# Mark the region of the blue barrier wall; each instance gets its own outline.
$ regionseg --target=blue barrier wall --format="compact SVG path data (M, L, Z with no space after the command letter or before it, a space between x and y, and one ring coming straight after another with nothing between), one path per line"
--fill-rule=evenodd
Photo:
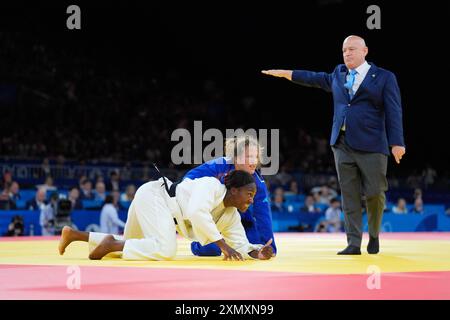
M411 213L405 214L395 214L391 212L384 212L381 229L384 232L397 232L442 231L450 231L450 215L445 215L445 205L424 205L425 212L422 214L415 214ZM314 231L315 227L320 221L324 219L324 213L294 213L286 211L282 212L273 212L273 226L275 232L280 232L289 231L289 228L294 228L300 226L309 227L304 231ZM363 214L363 221L364 231L368 231L367 215Z
M12 217L16 215L20 215L23 217L25 226L25 234L30 236L30 226L33 225L33 231L34 235L41 235L41 228L39 224L40 211L18 210L13 211L0 211L0 235L4 235L7 231L8 226L11 221ZM94 229L99 226L100 222L100 211L78 210L72 211L72 221L76 226L79 230L83 230L94 231L98 229ZM119 217L122 221L126 221L127 217L127 211L123 210L119 210Z
M425 214L395 214L388 212L384 213L382 224L382 231L389 232L439 231L450 231L450 215L445 215L444 205L431 205L425 207ZM298 227L299 225L310 226L304 231L314 231L315 226L324 218L324 213L295 213L284 211L286 212L273 212L273 228L275 232L281 232L290 231L289 227ZM23 216L25 227L25 234L30 235L30 226L33 225L34 235L41 235L41 229L39 223L40 211L18 210L13 211L0 211L0 236L5 233L11 220L14 215L19 215ZM95 231L99 225L100 217L100 211L94 210L76 210L72 212L72 221L79 230ZM121 220L126 221L127 215L127 210L119 210L119 216ZM367 231L367 215L364 214L363 219L364 231Z

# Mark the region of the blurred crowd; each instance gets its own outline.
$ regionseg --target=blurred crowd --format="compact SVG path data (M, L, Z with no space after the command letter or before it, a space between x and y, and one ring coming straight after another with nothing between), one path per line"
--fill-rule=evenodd
M123 227L125 223L118 218L118 211L127 210L139 186L121 178L119 170L112 170L109 176L97 175L93 179L85 175L80 176L77 184L67 188L55 184L53 179L49 174L43 182L36 185L31 189L21 189L20 183L14 179L13 175L7 171L3 174L1 182L0 205L0 210L30 210L39 212L41 227L44 235L50 235L55 234L54 222L57 209L62 199L68 203L69 210L101 210L102 229L112 230L117 233L119 227ZM302 183L302 179L283 171L278 174L267 178L266 184L270 194L271 209L273 213L289 214L309 214L323 216L312 231L310 226L300 225L297 231L336 232L343 232L343 215L340 198L339 185L336 176L329 176L325 183L322 178L315 181L322 184L308 186ZM425 214L422 188L417 188L405 197L389 198L384 211L396 214ZM20 226L24 227L20 215L13 217L9 230L6 235L21 235ZM364 198L361 206L365 208ZM316 182L309 178L308 182Z
M172 131L177 128L186 128L192 132L194 121L203 120L203 129L217 128L223 131L228 128L259 128L261 117L271 115L266 113L261 115L260 103L251 92L227 89L218 80L195 78L195 74L187 75L176 68L145 66L148 77L143 77L135 70L126 70L133 62L121 66L115 64L114 58L101 57L99 53L85 48L77 50L58 42L57 47L29 33L0 32L0 72L2 79L0 86L0 155L3 160L13 162L20 159L41 160L44 172L50 159L62 166L69 160L80 163L93 162L130 163L146 165L156 162L160 167L173 168L170 151L177 142L171 142ZM328 223L322 225L323 230L340 230L342 226L339 219L341 207L332 151L329 146L327 133L310 131L294 126L280 130L280 170L278 174L267 178L273 211L325 213ZM138 185L125 183L125 172L118 172L107 177L101 176L94 177L77 176L78 184L64 190L64 197L70 201L73 209L84 209L86 204L93 208L91 201L104 204L109 195L108 203L119 210L132 200ZM398 214L423 212L423 198L415 194L433 187L450 188L448 171L439 172L429 164L400 178L388 173L390 189L405 188L416 190L412 198L390 199L396 204L386 209ZM52 191L61 193L61 186L54 185L53 177L47 171L41 184L32 186L33 197L25 199L19 182L7 172L3 172L0 199L0 210L28 209L45 211L45 207L51 205ZM142 176L143 181L149 178Z
M78 184L66 189L59 187L55 185L51 176L47 176L42 184L36 185L34 189L21 190L19 183L14 180L10 172L5 172L0 185L2 190L0 194L0 210L13 210L17 209L34 210L41 210L47 204L49 199L54 192L60 197L70 200L72 204L72 209L86 209L82 202L89 201L103 203L108 195L111 195L115 206L119 209L125 208L122 203L128 203L132 201L137 188L135 184L128 184L124 185L117 172L113 171L107 181L103 176L98 175L93 182L84 175L79 178ZM30 191L33 196L30 198Z
M52 159L62 162L66 160L85 161L150 163L156 162L162 167L173 167L170 155L173 146L177 143L171 141L172 131L178 128L185 128L193 132L194 121L202 120L203 130L216 127L224 132L228 128L259 128L265 117L274 117L261 109L262 101L258 101L251 92L225 88L218 79L213 80L185 72L178 68L159 68L153 64L144 67L148 77L142 77L134 70L128 70L132 64L118 64L114 59L84 47L77 50L61 41L56 47L53 41L46 41L31 34L16 32L0 32L0 73L4 81L0 88L0 106L2 113L0 120L0 154L3 159ZM299 171L306 174L335 174L333 155L329 146L327 132L314 132L298 126L289 126L280 131L280 167L282 172ZM439 172L430 165L399 179L389 172L390 186L395 188L401 186L427 188L434 185L449 187L448 171Z
M164 70L152 70L146 79L129 75L123 76L118 72L109 72L107 63L103 66L94 64L96 60L86 53L78 54L65 51L63 47L53 48L27 38L20 34L0 33L1 51L0 60L8 62L0 64L0 71L11 85L2 88L4 99L0 103L4 105L0 122L0 153L2 157L16 158L53 159L62 158L83 161L122 162L130 161L157 162L163 167L171 167L170 151L177 142L171 142L172 131L178 128L193 130L194 121L202 120L203 130L216 127L224 132L226 128L237 129L258 128L258 106L254 96L246 93L229 95L215 80L205 79L190 82L184 74L174 69ZM281 131L280 144L280 163L289 170L298 169L308 172L332 172L334 167L332 155L325 135L316 135L299 127Z

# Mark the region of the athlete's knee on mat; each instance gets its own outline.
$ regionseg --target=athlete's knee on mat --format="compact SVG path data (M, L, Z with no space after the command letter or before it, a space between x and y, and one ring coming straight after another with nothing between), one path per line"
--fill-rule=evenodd
M166 260L169 260L175 257L176 253L176 244L165 244L161 246L160 253L161 257Z
M175 242L169 241L167 242L157 241L157 244L154 243L146 248L141 248L139 255L142 255L147 260L169 260L173 259L176 255L177 246ZM130 256L125 249L124 256ZM134 256L134 254L131 255Z
M191 250L194 255L199 256L219 256L221 255L221 251L220 249L217 245L213 244L208 244L210 245L203 246L198 242L192 242L191 245Z

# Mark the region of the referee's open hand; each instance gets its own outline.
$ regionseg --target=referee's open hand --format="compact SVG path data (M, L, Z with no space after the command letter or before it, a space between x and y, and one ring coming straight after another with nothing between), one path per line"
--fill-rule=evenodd
M261 72L264 74L273 76L278 77L287 78L285 79L291 80L292 76L292 70L287 70L274 69L270 70L262 70Z

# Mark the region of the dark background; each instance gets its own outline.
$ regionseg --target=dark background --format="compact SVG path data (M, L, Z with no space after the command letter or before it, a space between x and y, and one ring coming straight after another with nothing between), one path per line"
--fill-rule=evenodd
M266 4L257 2L249 3L200 2L192 3L162 2L150 5L143 2L133 2L117 5L100 1L95 3L79 2L54 4L1 4L0 29L5 32L20 32L22 39L43 42L46 46L68 50L74 56L89 56L97 71L105 75L119 76L123 79L149 79L154 74L167 74L176 73L175 90L201 96L204 79L212 79L225 93L225 100L250 94L255 100L253 107L245 112L240 105L231 105L225 112L242 113L242 123L237 123L235 127L279 128L286 133L299 126L310 132L329 138L332 119L332 96L320 90L301 87L284 80L265 76L259 72L264 69L305 69L331 72L337 64L342 63L341 44L346 35L355 34L364 37L369 48L367 60L396 73L402 95L404 118L404 132L407 152L400 167L394 169L403 176L430 164L440 172L445 172L450 159L448 149L448 75L449 68L447 43L448 39L449 3L444 1L411 2L407 1L376 1L316 0ZM81 8L82 30L66 30L66 6L77 3ZM365 10L371 3L381 7L381 30L368 30L366 26L368 15ZM10 81L2 76L2 83Z

